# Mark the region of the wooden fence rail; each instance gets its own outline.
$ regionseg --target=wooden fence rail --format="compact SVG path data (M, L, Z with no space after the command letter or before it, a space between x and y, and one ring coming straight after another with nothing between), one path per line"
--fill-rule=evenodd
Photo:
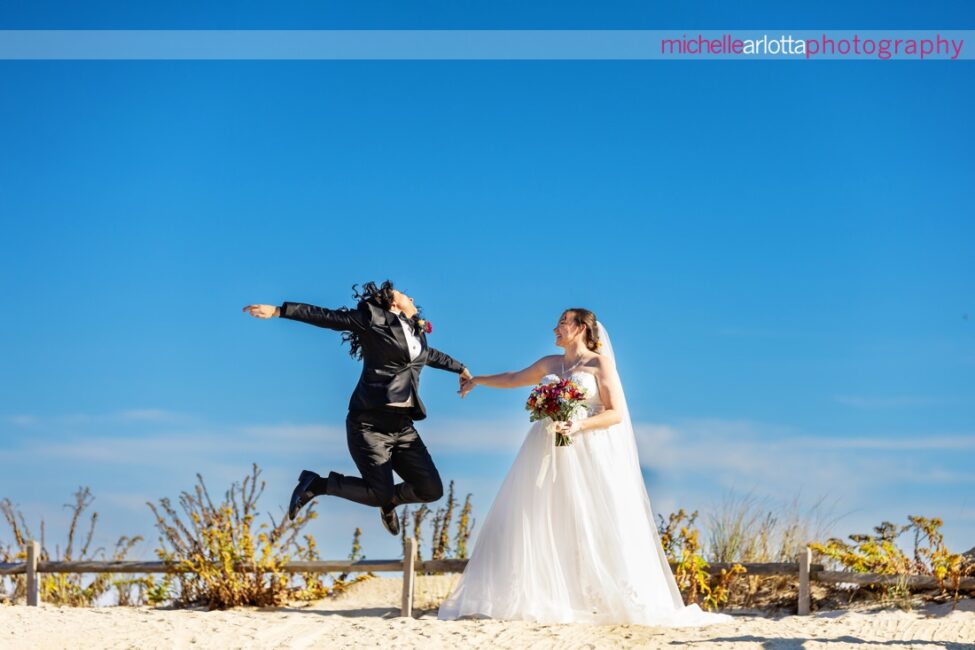
M286 573L379 572L403 572L402 616L412 616L415 573L461 573L469 560L463 559L420 560L416 556L416 544L412 538L406 538L403 560L358 560L293 561L282 565L281 570ZM900 584L912 589L937 588L938 584L934 577L919 575L887 575L825 570L823 564L811 564L811 551L807 548L791 563L740 563L747 571L746 575L771 576L797 576L799 581L798 612L802 616L810 612L810 582L815 581L829 583L874 584ZM39 575L43 573L181 573L186 570L171 563L151 561L39 561L40 549L38 542L31 542L27 548L27 561L20 563L0 563L0 576L26 574L27 606L39 605ZM718 574L723 569L728 569L736 563L711 563L707 570L710 574ZM961 578L960 590L975 591L975 577ZM240 571L250 570L241 566Z

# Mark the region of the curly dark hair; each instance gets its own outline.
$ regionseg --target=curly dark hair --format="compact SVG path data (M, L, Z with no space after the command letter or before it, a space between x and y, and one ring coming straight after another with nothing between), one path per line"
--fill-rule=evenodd
M364 302L387 310L392 306L394 284L388 279L379 285L372 281L364 283L361 287L357 284L353 284L353 297L361 308ZM358 334L351 332L343 332L341 341L350 343L350 356L357 359L362 359L361 345Z

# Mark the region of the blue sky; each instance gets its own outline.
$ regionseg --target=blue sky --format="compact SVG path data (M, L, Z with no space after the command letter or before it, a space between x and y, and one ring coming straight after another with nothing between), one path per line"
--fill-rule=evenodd
M244 475L253 460L266 470L265 509L280 512L301 469L352 471L341 426L358 370L333 333L293 322L253 320L240 312L245 304L302 301L329 306L349 305L351 283L389 277L415 296L436 328L430 342L484 374L517 368L555 350L549 332L562 308L579 304L593 309L612 333L639 439L649 492L656 510L711 508L730 491L768 498L770 505L825 496L835 504L838 535L916 514L944 517L947 542L961 551L975 545L975 300L971 63L862 62L18 62L0 61L0 272L5 308L0 324L0 490L59 538L70 494L79 484L93 487L104 541L120 533L154 534L145 500L176 495L201 471L215 490ZM644 3L427 3L407 9L400 3L190 7L160 3L20 4L0 10L0 28L669 28L778 27L973 28L972 12L951 3L875 3L787 9L779 3L679 3L655 9ZM526 428L522 391L477 391L461 403L453 375L430 370L423 375L423 395L432 416L419 427L443 473L485 513ZM372 511L327 499L313 528L329 557L345 556L353 527L362 525L367 556L394 556L398 550Z

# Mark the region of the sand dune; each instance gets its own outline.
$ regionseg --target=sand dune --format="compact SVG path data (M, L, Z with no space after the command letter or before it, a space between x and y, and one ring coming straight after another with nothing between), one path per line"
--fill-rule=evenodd
M379 578L358 585L345 596L300 606L270 609L243 608L225 611L165 610L142 607L75 608L0 606L0 648L399 648L472 647L545 649L550 648L762 648L767 650L897 648L944 648L948 650L975 649L975 600L963 600L953 613L948 605L929 605L909 613L895 609L822 612L810 616L770 618L740 616L732 623L694 629L673 629L633 626L544 625L486 620L437 621L434 609L419 613L419 618L401 619L394 604L398 601L399 579ZM457 577L420 578L416 595L418 607L434 606Z

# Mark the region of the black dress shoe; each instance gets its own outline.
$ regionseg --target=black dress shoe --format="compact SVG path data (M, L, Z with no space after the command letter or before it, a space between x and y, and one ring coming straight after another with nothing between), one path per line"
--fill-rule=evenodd
M320 478L318 474L304 469L299 476L297 484L292 494L288 511L289 519L293 521L297 515L299 510L317 495L309 489L315 479Z
M400 532L400 526L399 519L396 513L395 507L391 507L388 511L385 507L381 507L381 519L384 526L392 535L397 536Z

